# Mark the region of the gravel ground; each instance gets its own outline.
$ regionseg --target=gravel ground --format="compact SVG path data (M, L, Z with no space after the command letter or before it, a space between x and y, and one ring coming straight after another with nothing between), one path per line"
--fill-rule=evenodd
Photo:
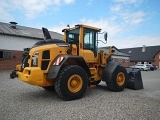
M145 89L136 91L132 90L126 89L122 92L112 92L107 90L105 84L101 81L100 85L95 88L88 88L86 93L82 99L71 101L65 101L61 99L53 92L48 92L39 87L29 85L17 79L9 79L9 73L12 71L0 71L0 120L160 120L160 97L153 97L159 95L160 95L160 86L158 87L157 82L160 85L160 70L155 71L142 72L143 80ZM156 75L153 81L159 80L159 81L154 83L156 87L152 86L152 82L148 77L153 75L150 74ZM152 94L154 95L149 95Z

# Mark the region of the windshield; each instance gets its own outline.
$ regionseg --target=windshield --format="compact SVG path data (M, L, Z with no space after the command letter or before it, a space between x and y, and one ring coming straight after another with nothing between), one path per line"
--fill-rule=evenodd
M71 41L73 41L73 44L78 44L79 40L79 28L74 29L69 31L67 31L67 37L66 42L69 43Z

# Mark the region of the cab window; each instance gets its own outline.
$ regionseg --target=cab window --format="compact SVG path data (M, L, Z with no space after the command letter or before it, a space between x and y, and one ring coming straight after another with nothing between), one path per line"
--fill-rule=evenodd
M78 44L79 42L79 28L75 29L74 29L67 32L67 37L66 42L69 43L71 41L73 41L73 44Z
M96 47L96 46L97 32L95 30L87 29L85 27L84 32L84 49L94 50Z

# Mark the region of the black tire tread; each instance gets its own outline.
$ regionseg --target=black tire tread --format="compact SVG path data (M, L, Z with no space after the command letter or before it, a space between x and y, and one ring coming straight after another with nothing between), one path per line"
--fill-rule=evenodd
M126 86L128 77L127 72L125 68L121 66L117 66L117 67L113 73L112 78L113 79L109 82L106 82L108 89L112 91L117 92L123 91ZM119 72L123 72L125 75L125 82L122 86L118 86L115 77L116 79L116 77Z
M79 66L75 65L70 65L72 66L68 66L62 69L59 73L56 79L55 84L55 90L59 97L65 100L72 100L81 98L85 92L87 88L88 80L88 76L85 70ZM73 71L79 71L75 74L81 73L80 74L84 76L82 77L86 79L84 80L83 81L84 87L82 91L80 89L81 93L77 96L70 96L65 93L63 89L64 89L64 85L63 87L62 85L64 81L65 78L66 80L66 75L67 77L66 73L71 74L72 74Z

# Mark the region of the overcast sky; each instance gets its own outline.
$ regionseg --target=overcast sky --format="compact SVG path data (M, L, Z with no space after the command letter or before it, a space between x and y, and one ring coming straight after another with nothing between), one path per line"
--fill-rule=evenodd
M156 45L160 45L160 0L0 0L0 21L7 23L11 21L14 21L18 23L18 25L31 27L38 28L47 27L49 30L61 33L61 30L67 26L68 23L71 27L77 24L81 24L93 25L91 26L102 28L102 32L104 31L108 32L108 43L106 44L99 42L99 47L113 45L119 48L141 47L142 45L151 46ZM104 39L101 35L99 39Z

